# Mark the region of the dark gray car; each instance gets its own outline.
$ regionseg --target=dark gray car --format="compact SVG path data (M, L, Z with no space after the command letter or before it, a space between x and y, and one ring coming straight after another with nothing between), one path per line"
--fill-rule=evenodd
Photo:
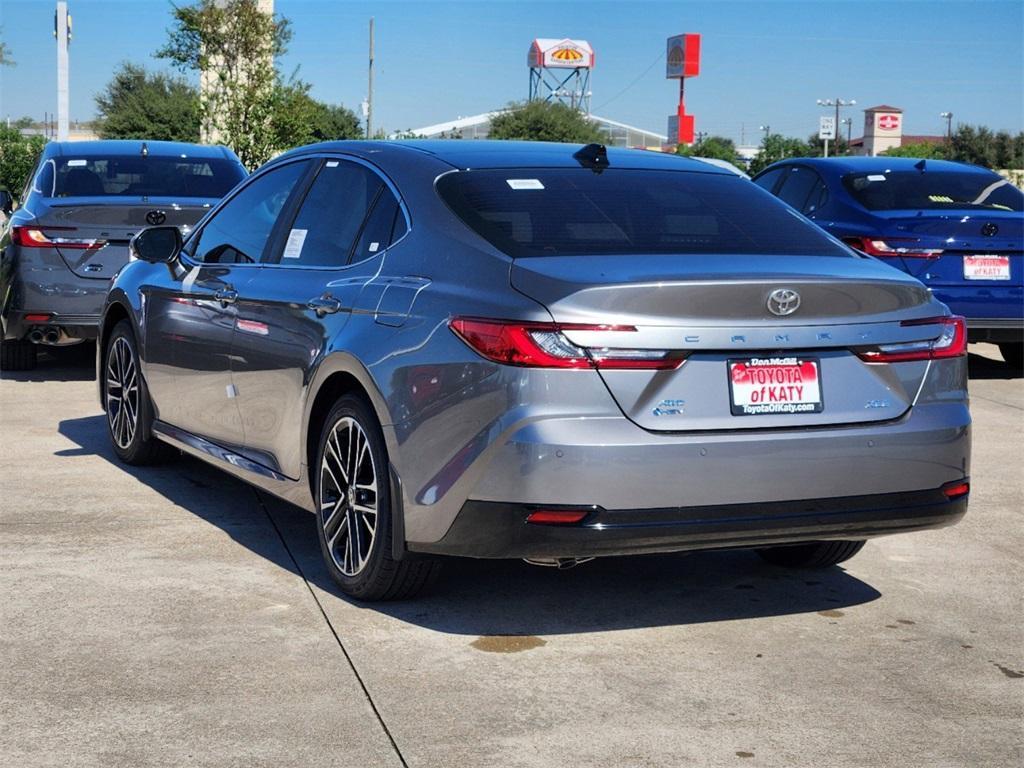
M868 537L952 524L967 510L970 451L964 324L913 278L845 247L749 181L702 163L657 153L551 144L452 141L335 143L298 149L264 166L222 203L182 245L178 229L154 227L134 238L138 255L113 282L102 322L100 391L115 452L127 463L151 462L168 443L315 513L326 568L345 592L365 600L413 595L437 569L436 555L526 559L543 565L566 565L597 556L729 547L756 548L773 563L827 567L854 555Z
M92 141L88 142L52 142L47 144L24 190L21 207L14 211L0 238L0 322L0 364L5 370L34 367L37 345L68 345L95 337L109 281L128 259L128 242L134 234L152 224L179 226L185 234L218 200L247 174L235 155L228 148L171 142L141 141Z

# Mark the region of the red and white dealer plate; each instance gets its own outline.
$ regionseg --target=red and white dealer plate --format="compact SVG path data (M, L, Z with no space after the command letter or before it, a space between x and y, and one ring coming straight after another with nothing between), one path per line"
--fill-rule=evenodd
M764 357L728 361L731 411L733 415L753 415L807 413L817 413L823 411L823 403L818 360L790 357Z
M963 259L963 270L964 278L968 280L1010 280L1010 261L1009 256L995 255L965 255Z

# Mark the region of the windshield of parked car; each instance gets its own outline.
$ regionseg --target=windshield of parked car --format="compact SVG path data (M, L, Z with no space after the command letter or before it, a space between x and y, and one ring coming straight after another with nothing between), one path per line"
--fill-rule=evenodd
M71 156L55 158L41 168L34 185L39 194L49 198L112 196L199 198L220 198L246 176L242 165L224 158L199 158L133 155L92 157Z
M608 168L599 173L586 168L572 169L525 168L453 172L438 180L438 193L467 225L511 257L618 254L736 254L850 256L849 252L810 223L748 180L729 174Z
M852 196L867 209L875 211L896 210L928 210L973 209L1019 211L1024 210L1024 194L1005 179L995 174L966 171L922 171L921 170L887 171L853 174L844 177L843 183Z

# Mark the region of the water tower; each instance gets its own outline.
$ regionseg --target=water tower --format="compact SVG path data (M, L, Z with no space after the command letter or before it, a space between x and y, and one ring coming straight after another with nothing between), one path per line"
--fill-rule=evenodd
M528 55L528 65L530 69L529 92L528 99L563 103L588 114L590 110L590 73L594 66L595 58L593 49L587 41L571 39L536 38L531 44Z

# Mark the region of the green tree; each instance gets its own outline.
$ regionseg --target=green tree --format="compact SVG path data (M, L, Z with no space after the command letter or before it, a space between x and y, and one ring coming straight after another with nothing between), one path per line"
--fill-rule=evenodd
M12 122L12 127L20 129L33 127L37 122L31 116L23 116Z
M34 167L45 144L45 139L41 136L24 137L17 129L0 126L0 188L6 188L16 196L20 195L29 175Z
M681 144L677 146L677 154L692 157L704 157L724 160L736 166L742 166L743 161L736 150L735 143L729 138L718 136L709 136L694 144L690 145Z
M924 143L916 143L906 144L886 150L882 155L892 157L903 157L927 159L947 159L947 147L943 144L923 142Z
M278 84L275 89L274 103L271 115L271 129L275 149L284 149L316 142L336 140L362 138L363 132L358 117L353 111L341 105L329 105L313 99L309 94L310 85L298 81L287 84Z
M251 168L262 164L278 150L272 124L278 79L274 58L284 53L291 38L288 19L263 13L255 0L198 0L194 4L173 7L174 26L169 30L167 43L156 55L166 58L183 71L199 71L201 79L199 114L204 133L212 133L233 149L245 165Z
M576 143L603 143L607 139L596 125L580 112L566 105L538 100L525 103L513 103L508 110L492 119L489 136L493 139L544 141Z
M847 142L844 136L840 136L835 140L829 140L829 157L847 154L849 149ZM824 156L824 140L818 137L818 133L812 133L808 138L806 143L811 151L811 156L820 157Z
M102 139L148 139L193 142L199 141L199 104L197 91L183 80L160 73L148 73L142 66L124 62L102 92L94 97L98 114L97 132Z
M2 40L0 40L0 66L14 66L15 62L11 58L11 50L7 44ZM2 32L2 28L0 28L0 32Z
M806 157L815 156L815 151L810 145L800 140L783 136L779 134L770 134L763 139L758 154L751 163L750 170L751 175L758 173L768 166L780 160L793 157Z

